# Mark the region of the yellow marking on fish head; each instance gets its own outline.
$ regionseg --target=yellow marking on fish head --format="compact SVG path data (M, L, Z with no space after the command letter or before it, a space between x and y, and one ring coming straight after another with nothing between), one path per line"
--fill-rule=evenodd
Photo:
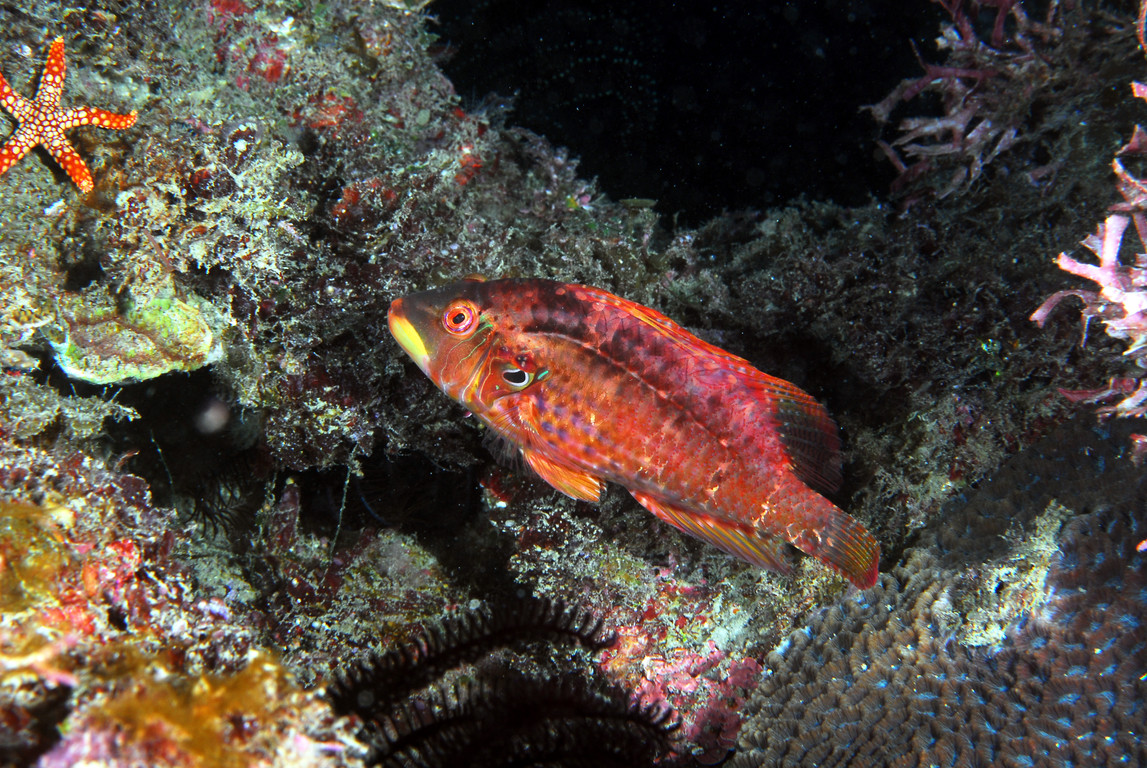
M403 298L393 300L388 313L388 326L391 333L400 346L414 361L425 372L429 373L429 353L420 335L415 327L405 316L403 310Z
M496 418L492 410L497 400L520 393L548 376L550 372L536 363L530 345L524 342L514 308L498 290L498 285L467 279L437 288L407 295L393 301L388 316L389 329L400 346L443 392L479 416Z
M481 284L464 281L439 288L407 295L393 300L388 313L388 327L398 344L433 382L449 396L470 407L469 392L485 357L491 337L490 324L483 319L482 297L467 287Z

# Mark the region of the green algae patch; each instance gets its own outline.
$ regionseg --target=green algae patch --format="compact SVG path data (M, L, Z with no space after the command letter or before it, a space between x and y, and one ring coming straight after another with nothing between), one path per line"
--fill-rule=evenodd
M195 297L154 296L143 302L134 302L125 308L110 297L100 297L90 294L63 297L59 300L56 322L49 335L57 362L68 376L99 385L147 380L173 371L192 371L217 360L220 354L218 335L209 319L214 313L208 303Z

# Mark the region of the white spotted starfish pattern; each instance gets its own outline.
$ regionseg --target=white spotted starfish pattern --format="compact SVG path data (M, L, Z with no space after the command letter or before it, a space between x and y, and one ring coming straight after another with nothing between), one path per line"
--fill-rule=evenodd
M81 126L90 125L119 130L128 128L136 122L137 114L135 110L125 115L88 107L61 108L59 104L66 72L63 37L57 37L51 46L36 97L32 102L13 92L4 76L0 73L0 105L15 117L19 124L17 130L0 149L0 174L4 173L35 146L42 145L85 194L91 191L94 185L90 171L65 135L65 131Z

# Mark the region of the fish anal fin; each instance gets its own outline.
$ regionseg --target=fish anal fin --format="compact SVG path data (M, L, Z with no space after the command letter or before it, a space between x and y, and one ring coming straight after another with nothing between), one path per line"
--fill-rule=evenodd
M523 449L522 454L529 466L544 480L558 491L577 500L593 502L599 501L604 487L603 481L587 473L553 461L534 450Z
M786 575L792 572L792 565L786 553L786 543L782 538L762 533L750 527L722 520L707 514L690 511L667 503L640 492L630 492L641 505L660 519L684 532L701 539L725 552L755 565Z

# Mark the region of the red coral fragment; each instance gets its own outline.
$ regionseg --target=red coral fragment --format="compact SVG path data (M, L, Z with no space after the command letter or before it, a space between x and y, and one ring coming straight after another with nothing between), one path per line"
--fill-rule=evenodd
M243 3L242 0L212 0L210 8L208 12L208 22L213 25L222 25L234 18L251 13L252 9Z
M341 96L328 92L313 96L306 107L295 112L293 124L303 124L312 129L337 128L348 122L359 123L364 119L364 114L351 96Z
M459 186L463 186L473 179L473 178L483 166L481 160L472 153L472 148L468 145L461 148L461 156L459 163L461 170L456 173L454 179Z

